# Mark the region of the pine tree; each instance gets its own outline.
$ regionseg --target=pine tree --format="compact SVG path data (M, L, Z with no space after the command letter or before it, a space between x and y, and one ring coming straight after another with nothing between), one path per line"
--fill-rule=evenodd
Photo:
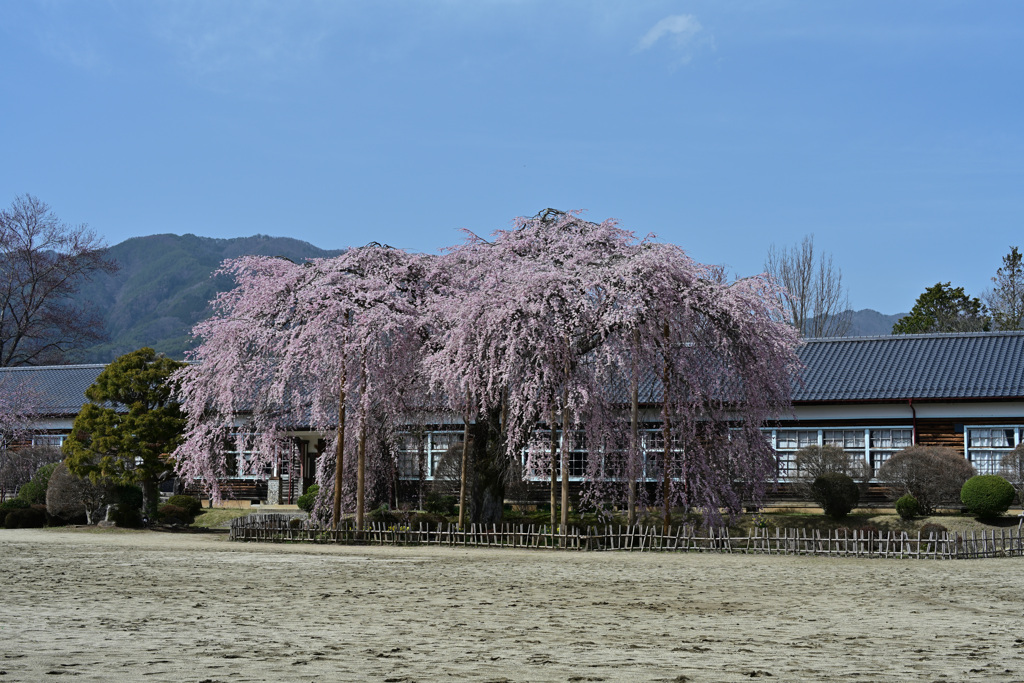
M892 334L918 334L929 333L986 331L990 329L991 321L984 306L978 298L967 295L962 287L952 288L951 283L938 283L920 295L910 313L897 321L893 327Z
M73 423L71 436L65 442L63 448L69 470L77 477L88 477L94 481L105 480L118 484L140 484L143 492L143 506L150 518L154 518L159 498L158 481L161 476L171 471L172 464L167 455L177 446L184 424L178 403L173 399L168 381L172 373L185 364L157 354L153 349L146 347L119 357L103 370L85 394L90 402L84 405Z

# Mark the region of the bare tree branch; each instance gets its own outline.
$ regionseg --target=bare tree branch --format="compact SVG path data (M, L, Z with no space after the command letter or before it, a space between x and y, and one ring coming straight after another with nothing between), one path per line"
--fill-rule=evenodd
M779 249L772 245L769 250L765 264L765 271L785 290L779 294L779 301L791 324L805 337L842 337L849 331L851 321L847 311L849 307L848 295L842 284L842 273L840 268L834 264L831 254L821 254L816 258L812 234L804 237L800 245Z
M30 195L16 197L10 207L0 212L0 366L36 365L63 361L67 353L87 342L102 339L102 320L95 311L73 302L71 298L82 282L98 272L114 272L117 266L106 258L106 246L96 234L85 226L70 226L60 221L45 203Z

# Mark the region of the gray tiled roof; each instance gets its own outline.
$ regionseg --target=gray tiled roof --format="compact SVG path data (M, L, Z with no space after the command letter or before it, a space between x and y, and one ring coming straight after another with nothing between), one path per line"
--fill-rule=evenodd
M1024 397L1024 331L1007 332L911 335L806 340L798 352L806 367L803 373L804 386L795 386L793 400L801 402L911 399L987 399Z
M826 402L922 399L979 399L1024 398L1024 331L1011 332L913 335L805 340L798 353L805 366L802 376L805 384L795 387L793 397L796 402ZM38 411L48 415L75 416L86 401L84 391L99 375L105 365L71 365L35 367L0 368L0 385L8 381L27 384L41 400ZM657 379L651 376L641 389L642 401L654 400L660 391Z
M53 416L76 416L86 401L84 392L91 385L106 366L101 364L96 365L76 365L0 368L0 386L9 382L16 386L25 385L37 399L38 403L36 410L41 414Z

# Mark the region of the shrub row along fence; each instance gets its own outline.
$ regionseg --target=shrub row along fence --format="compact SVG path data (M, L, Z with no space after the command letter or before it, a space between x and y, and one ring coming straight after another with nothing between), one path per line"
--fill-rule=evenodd
M353 545L382 545L403 546L426 545L603 551L697 552L928 559L953 559L1024 556L1024 535L1021 527L964 534L942 532L920 533L841 530L825 533L800 529L753 529L748 535L732 536L728 529L707 529L687 525L671 528L666 535L659 527L611 526L561 529L544 525L471 525L464 530L452 525L390 525L373 522L360 532L350 521L335 529L325 529L302 519L282 515L266 514L243 517L232 521L230 539L234 541L335 543Z

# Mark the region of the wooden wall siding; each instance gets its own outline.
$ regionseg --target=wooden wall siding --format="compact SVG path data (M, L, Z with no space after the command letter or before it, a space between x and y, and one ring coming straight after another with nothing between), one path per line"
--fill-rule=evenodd
M957 432L955 424L951 421L918 420L917 429L917 444L925 446L931 446L948 447L963 452L964 446L964 431Z

